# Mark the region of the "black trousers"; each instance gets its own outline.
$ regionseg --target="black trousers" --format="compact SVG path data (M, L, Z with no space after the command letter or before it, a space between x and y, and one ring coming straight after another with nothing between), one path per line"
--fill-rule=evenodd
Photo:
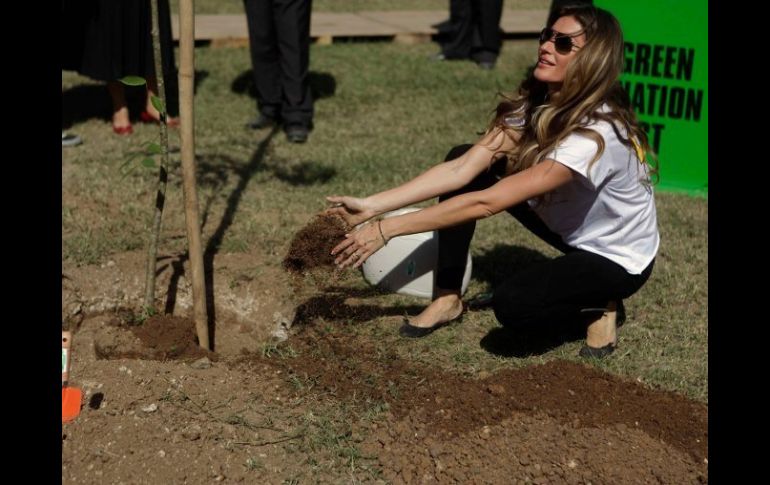
M565 6L580 5L593 5L593 0L552 0L551 5L549 11L549 16L547 21L548 25L552 25L558 18L558 12L561 8Z
M442 43L442 52L448 59L472 59L477 62L495 62L501 49L502 35L499 25L502 13L503 0L450 0L450 23L445 42Z
M312 126L313 106L308 77L309 67L310 22L312 0L244 0L249 34L251 58L257 95L258 108L262 115L281 120L287 125Z
M493 307L497 319L505 326L518 327L537 327L550 324L586 323L596 318L599 311L587 309L606 308L608 301L625 299L637 292L650 276L654 261L639 275L629 274L622 266L602 256L572 247L564 243L560 236L550 230L534 211L525 202L506 210L528 229L564 254L557 258L530 266L514 274L494 290ZM468 223L438 231L438 264L436 284L441 289L460 289L471 239L475 230L475 220ZM495 164L490 171L481 174L469 184L457 191L440 196L439 202L461 194L486 189L498 181L504 165L502 161ZM473 145L462 145L453 148L446 157L447 161L457 158Z

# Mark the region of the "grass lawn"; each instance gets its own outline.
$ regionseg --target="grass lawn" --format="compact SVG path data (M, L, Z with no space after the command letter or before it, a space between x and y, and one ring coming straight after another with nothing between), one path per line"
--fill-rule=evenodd
M506 41L496 71L481 71L471 62L431 63L425 59L437 49L431 44L408 46L385 43L342 43L311 47L311 82L317 99L314 131L305 145L289 145L283 133L253 132L242 128L245 121L255 115L255 101L250 92L249 54L246 48L199 48L196 52L196 147L204 242L218 230L222 235L219 252L261 251L267 265L279 265L293 234L324 206L324 196L335 194L366 195L409 179L440 160L453 145L474 141L496 104L496 92L512 92L535 55L537 42L533 40ZM620 331L620 348L613 358L594 364L600 368L707 402L708 199L660 192L657 197L662 244L650 282L626 303L629 321ZM71 264L101 264L111 253L142 249L155 188L155 173L140 166L126 175L119 171L129 152L145 142L157 141L157 127L136 125L134 136L118 137L111 134L109 98L103 86L71 73L63 73L63 108L67 129L84 137L84 145L63 150L62 259ZM462 323L421 342L405 342L393 337L392 346L416 359L466 373L527 365L557 358L576 360L580 342L566 343L537 356L500 356L483 347L482 337L498 326L491 311L470 313ZM472 247L475 269L469 294L485 290L505 273L535 258L556 256L556 252L523 230L514 220L503 214L480 223ZM178 154L173 156L161 252L183 251L185 233ZM349 10L360 4L372 9L395 5L405 8L416 1L317 1L314 8L333 10L332 5L345 4ZM217 5L223 13L242 9L241 2L196 2L200 14ZM377 305L421 301L393 295L376 296ZM447 8L446 0L419 2L420 8ZM381 338L371 326L357 326L344 331L372 333L372 339ZM178 147L178 135L172 133L171 144Z

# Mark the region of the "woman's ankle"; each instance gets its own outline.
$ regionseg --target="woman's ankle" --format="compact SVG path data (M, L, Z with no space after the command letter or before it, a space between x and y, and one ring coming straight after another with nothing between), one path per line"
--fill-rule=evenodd
M129 114L127 107L123 107L113 111L112 122L113 127L119 127L117 128L131 126Z
M617 342L617 304L614 300L607 304L607 310L595 320L588 325L587 332L586 343L591 347L599 348L610 344L615 345Z
M412 324L418 326L430 326L447 321L456 319L462 313L463 309L462 301L459 292L440 292L424 310L412 320Z

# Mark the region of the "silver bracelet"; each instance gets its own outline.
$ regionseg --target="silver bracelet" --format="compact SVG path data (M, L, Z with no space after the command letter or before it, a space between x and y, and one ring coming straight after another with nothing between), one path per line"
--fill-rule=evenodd
M382 220L378 220L378 227L379 231L384 243L384 245L388 245L386 244L390 241L387 239L386 239L382 230L381 225Z

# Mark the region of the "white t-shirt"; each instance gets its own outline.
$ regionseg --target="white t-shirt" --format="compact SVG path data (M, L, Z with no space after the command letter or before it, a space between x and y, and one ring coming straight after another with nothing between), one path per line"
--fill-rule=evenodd
M550 229L561 236L565 243L573 247L601 255L619 264L632 274L640 274L654 258L658 250L660 239L657 224L656 209L652 188L641 183L648 178L647 166L640 163L635 150L623 145L608 122L600 121L587 126L603 137L606 146L602 155L592 166L589 173L588 165L598 151L598 145L591 139L575 133L570 135L545 157L565 165L577 174L569 183L549 193L544 202L534 199L529 201L530 205ZM609 108L605 104L603 111Z

